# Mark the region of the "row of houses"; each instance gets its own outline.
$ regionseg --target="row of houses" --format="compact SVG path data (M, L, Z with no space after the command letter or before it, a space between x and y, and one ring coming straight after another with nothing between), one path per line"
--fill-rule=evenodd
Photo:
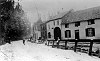
M37 27L38 28L40 28L39 32L36 33L40 33L41 34L37 36L38 38L36 39L39 39L39 37L44 39L53 40L57 40L58 38L62 40L73 39L100 39L100 31L99 33L100 29L100 7L92 7L94 8L90 8L83 10L75 11L71 10L66 12L60 13L57 15L52 17L52 18L45 22L40 22L42 23L38 25L41 27ZM34 29L35 28L36 28L35 26L33 26L33 31Z

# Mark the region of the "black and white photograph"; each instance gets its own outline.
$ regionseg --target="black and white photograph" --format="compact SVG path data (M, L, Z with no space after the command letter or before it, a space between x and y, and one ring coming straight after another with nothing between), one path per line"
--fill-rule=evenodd
M0 61L100 61L100 0L0 0Z

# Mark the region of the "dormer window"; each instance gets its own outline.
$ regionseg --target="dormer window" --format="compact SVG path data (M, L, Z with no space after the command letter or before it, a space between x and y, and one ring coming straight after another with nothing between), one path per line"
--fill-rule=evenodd
M90 19L92 20L88 20L88 25L95 24L95 23L94 19Z
M65 28L69 28L69 24L65 24Z
M76 27L80 26L80 22L75 22L75 27Z

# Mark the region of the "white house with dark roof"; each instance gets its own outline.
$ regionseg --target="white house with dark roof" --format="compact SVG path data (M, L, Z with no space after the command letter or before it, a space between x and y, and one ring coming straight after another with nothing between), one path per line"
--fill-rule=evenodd
M61 39L61 26L62 18L65 14L65 11L64 13L59 13L58 15L54 16L50 19L48 19L50 20L46 22L47 30L47 39L49 40L53 40L58 38Z
M93 7L95 8L91 8L83 10L73 12L69 12L71 13L62 18L61 27L63 28L61 29L62 37L61 35L62 39L100 39L100 7Z

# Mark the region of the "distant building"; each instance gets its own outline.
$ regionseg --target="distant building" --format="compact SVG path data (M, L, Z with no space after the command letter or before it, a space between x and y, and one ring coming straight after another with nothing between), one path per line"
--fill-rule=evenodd
M73 12L68 15L64 17L63 17L61 25L62 27L62 39L100 39L100 7L93 7L95 8L91 8L87 9L74 12Z
M41 28L42 20L40 18L38 21L34 23L33 28L33 39L36 41L40 39L41 39Z
M47 30L46 25L46 21L45 21L40 25L41 27L41 37L44 42L47 38Z

